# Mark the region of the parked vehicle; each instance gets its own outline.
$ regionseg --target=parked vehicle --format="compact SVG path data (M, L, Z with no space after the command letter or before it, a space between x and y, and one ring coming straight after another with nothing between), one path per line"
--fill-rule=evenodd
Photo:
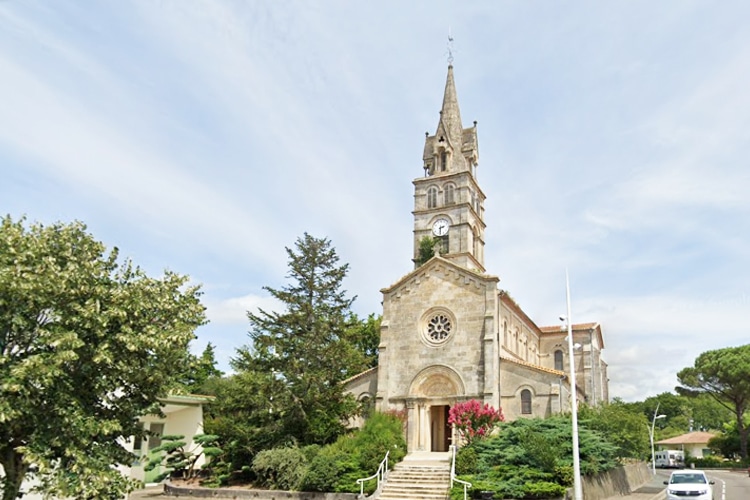
M654 465L658 468L684 468L685 464L684 452L681 450L661 450L654 453Z
M683 470L672 472L669 481L663 481L667 485L666 500L684 500L688 497L692 500L714 500L712 484L713 485L714 481L709 480L704 471L698 470Z

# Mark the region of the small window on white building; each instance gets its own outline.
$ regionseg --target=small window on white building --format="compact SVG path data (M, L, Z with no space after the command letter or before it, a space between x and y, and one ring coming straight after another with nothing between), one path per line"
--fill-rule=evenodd
M150 434L148 442L148 449L151 450L161 445L162 440L162 436L164 433L164 423L151 423L149 428Z

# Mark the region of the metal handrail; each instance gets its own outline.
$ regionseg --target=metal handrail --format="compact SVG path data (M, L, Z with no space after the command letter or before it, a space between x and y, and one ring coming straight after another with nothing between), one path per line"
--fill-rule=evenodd
M381 483L385 483L387 481L388 469L388 463L389 451L387 451L385 457L381 462L376 473L370 477L358 479L356 481L360 486L360 497L364 497L364 483L370 480L377 478L376 492L380 491L381 487Z
M457 449L456 445L451 445L450 447L452 455L451 464L450 476L451 482L451 488L453 488L453 483L456 482L464 486L464 500L467 500L467 489L472 487L472 484L466 481L461 480L455 477L455 464Z

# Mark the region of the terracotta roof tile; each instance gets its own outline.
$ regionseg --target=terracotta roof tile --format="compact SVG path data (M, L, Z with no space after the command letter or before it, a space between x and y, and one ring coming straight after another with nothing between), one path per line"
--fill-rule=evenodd
M537 365L524 361L515 359L501 355L500 358L503 360L515 363L516 364L524 366L529 367L536 370L560 376L566 376L565 372L544 367Z
M368 375L372 372L377 371L378 367L376 366L358 374L352 376L346 379L341 382L342 385L352 382Z
M573 324L572 327L573 331L589 330L590 329L595 328L600 324L596 322L590 322L588 323ZM540 327L540 330L545 333L554 333L564 331L565 329L564 325L556 325L554 326L544 326Z
M656 444L671 444L675 445L686 444L704 444L717 435L713 433L700 431L694 431L678 436L662 440L656 442Z

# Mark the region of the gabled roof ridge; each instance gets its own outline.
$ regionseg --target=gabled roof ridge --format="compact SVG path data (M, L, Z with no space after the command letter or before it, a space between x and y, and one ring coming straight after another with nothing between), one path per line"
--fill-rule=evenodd
M340 382L341 385L346 384L356 380L365 376L371 373L372 372L377 371L378 367L379 366L376 366L354 375Z
M490 281L492 280L499 281L499 277L489 274L483 273L462 267L454 262L439 255L435 255L422 265L404 275L389 286L381 289L381 293L387 293L391 292L410 278L417 275L418 271L423 271L438 262L446 265L454 269L459 272L465 273L474 277L480 280Z

